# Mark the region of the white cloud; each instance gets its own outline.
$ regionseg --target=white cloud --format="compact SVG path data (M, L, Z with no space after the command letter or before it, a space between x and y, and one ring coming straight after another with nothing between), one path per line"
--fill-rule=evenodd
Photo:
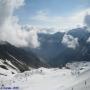
M62 41L62 45L63 44L69 48L75 49L78 45L79 46L78 38L74 38L73 36L65 34L63 37Z
M86 17L85 15L84 23L86 24L87 28L87 29L90 33L90 13L87 13Z
M90 43L90 36L87 40L87 43Z
M37 34L37 30L29 28L29 30L24 29L26 28L22 29L22 26L17 22L19 21L18 17L13 16L13 14L14 10L18 8L23 5L24 5L24 0L0 0L0 40L3 41L7 41L12 44L16 46L29 46L33 48L35 48L39 46L40 44L38 40Z
M40 22L40 24L36 23L39 25L41 25L42 22L43 23L44 23L45 26L50 27L58 28L58 32L59 30L62 31L69 30L73 28L76 28L78 26L83 26L84 24L84 19L87 12L90 13L90 8L80 11L74 13L68 16L53 16L49 15L49 12L42 10L43 11L38 11L36 15L30 18L31 19L35 21L36 21Z
M15 9L19 8L20 6L24 5L24 0L0 0L0 26L2 22L3 23L7 18L11 17Z
M43 21L47 21L48 19L48 12L45 10L40 10L42 11L38 11L36 16L32 17L32 19L37 20Z

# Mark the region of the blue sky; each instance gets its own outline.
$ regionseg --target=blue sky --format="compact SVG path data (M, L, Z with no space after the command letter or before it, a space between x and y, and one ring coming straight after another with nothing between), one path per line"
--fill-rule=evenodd
M82 11L90 7L90 0L25 0L25 5L20 8L21 9L16 10L16 12L14 14L19 17L20 21L20 23L25 24L30 23L28 24L37 25L41 25L42 23L42 27L44 24L45 26L47 22L49 26L50 25L52 24L48 21L46 21L38 18L45 18L43 19L47 18L48 20L49 18L46 17L49 16L47 17L52 17L51 19L53 18L55 19L57 17L67 17L71 15L76 12L76 13L80 11ZM38 15L40 14L44 16L42 16Z

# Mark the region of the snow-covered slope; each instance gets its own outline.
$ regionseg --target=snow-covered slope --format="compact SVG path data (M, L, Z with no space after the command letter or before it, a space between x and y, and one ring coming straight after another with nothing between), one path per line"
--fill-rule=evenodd
M11 75L12 77L12 74L16 74L20 72L21 71L10 62L11 61L6 60L4 61L0 59L0 75L4 76L2 75L6 76Z
M38 68L42 66L45 67L43 66L47 66L44 62L40 61L40 60L37 55L36 55L31 51L27 52L27 51L23 49L25 48L22 48L14 46L7 42L3 42L1 43L0 41L0 59L2 59L4 63L7 59L9 61L22 72L27 71L25 70L29 70L29 67Z
M69 64L71 63L69 63L65 69L65 67L61 69L57 68L50 68L52 69L42 68L44 67L37 69L33 69L30 71L26 71L22 73L18 73L13 75L13 76L10 75L6 76L0 75L0 84L2 88L9 88L7 87L14 89L12 88L17 88L19 90L90 90L90 62L76 62L74 63ZM73 67L73 69L72 69L69 67ZM68 68L70 68L70 69L66 69ZM77 68L76 66L77 64Z

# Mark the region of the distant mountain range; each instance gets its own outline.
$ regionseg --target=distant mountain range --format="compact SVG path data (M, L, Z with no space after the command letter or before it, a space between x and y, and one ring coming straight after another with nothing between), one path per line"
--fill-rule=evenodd
M34 52L39 56L43 58L44 58L45 61L52 67L58 67L63 65L67 63L67 62L80 61L87 60L85 61L90 61L90 43L87 42L88 39L90 35L90 33L87 29L87 27L82 27L84 28L79 28L73 29L69 31L66 33L58 32L54 34L46 34L42 33L38 34L40 43L41 43L41 45L39 49L33 49ZM79 46L75 48L76 49L66 47L63 43L62 45L62 40L65 34L70 35L75 38L79 38L78 39Z

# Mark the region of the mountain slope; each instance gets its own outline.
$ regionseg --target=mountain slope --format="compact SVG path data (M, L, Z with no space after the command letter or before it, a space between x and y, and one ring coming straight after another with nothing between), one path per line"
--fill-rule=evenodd
M63 51L62 53L58 53L60 54L58 55L54 58L53 59L51 63L54 67L55 65L55 67L60 65L61 64L65 64L69 62L80 61L86 61L84 60L89 61L90 61L90 43L87 43L87 39L89 38L90 34L87 30L84 29L86 28L81 29L83 28L78 28L73 30L72 30L67 33L68 35L72 35L74 38L78 38L79 46L74 49L70 48L64 46Z
M6 42L7 43L1 44L0 45L0 59L4 60L4 61L8 60L14 65L21 71L29 70L29 67L32 67L37 68L43 66L45 66L45 64L41 62L38 58L34 53L30 52L29 53L24 50L24 49L16 47ZM5 61L4 63L6 63Z
M36 53L36 54L44 59L45 59L46 62L49 62L50 61L61 52L62 52L62 51L64 47L61 43L61 41L63 37L64 33L58 32L54 34L49 34L39 33L38 36L40 44L40 48L38 49L39 48L33 49L34 53Z
M90 61L90 43L87 43L88 38L90 37L90 33L87 29L87 27L81 27L83 28L78 28L70 30L66 33L59 32L52 34L48 34L44 33L46 34L42 33L38 34L39 40L41 45L39 49L38 48L34 49L33 48L34 53L35 53L39 56L43 58L48 64L50 64L51 67L58 67L64 65L68 62L79 61ZM77 40L79 44L78 47L74 48L76 49L70 48L68 47L63 44L62 41L65 34L67 35L71 35L73 38L77 38L79 40Z

